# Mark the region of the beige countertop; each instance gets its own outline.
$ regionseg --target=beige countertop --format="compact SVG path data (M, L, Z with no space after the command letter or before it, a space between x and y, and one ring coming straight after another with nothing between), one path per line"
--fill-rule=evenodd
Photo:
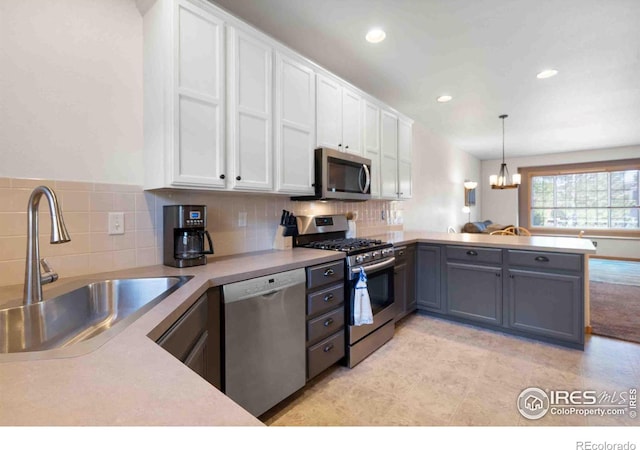
M174 425L243 426L262 425L258 420L153 342L210 287L279 272L341 259L345 256L339 252L297 248L292 250L259 252L210 260L208 265L185 269L176 269L160 265L61 280L45 287L44 294L45 300L92 281L114 278L148 277L172 275L192 275L192 279L101 346L79 355L62 351L9 354L0 354L0 425L96 425ZM0 288L0 307L19 305L22 285Z
M398 245L405 245L419 242L425 243L459 245L470 246L493 247L522 250L529 250L551 252L574 253L587 255L597 253L591 240L578 238L545 236L516 236L492 235L477 233L450 233L419 231L397 231L367 237L380 239Z

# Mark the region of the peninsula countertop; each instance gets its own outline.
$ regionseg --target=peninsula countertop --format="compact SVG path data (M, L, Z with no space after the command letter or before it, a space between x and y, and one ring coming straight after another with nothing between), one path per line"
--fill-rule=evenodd
M414 243L426 243L501 248L550 252L574 253L586 255L595 254L596 250L591 240L582 238L543 236L520 236L492 235L477 233L449 233L422 231L397 231L374 235L366 237L378 239L398 245L406 245Z
M186 269L176 269L160 265L64 279L45 287L45 300L92 281L119 278L189 275L193 278L97 349L78 355L72 352L65 356L65 351L0 354L0 425L33 425L40 426L63 425L121 425L125 426L158 425L258 426L262 423L159 346L154 341L178 319L208 288L255 277L342 259L344 255L338 252L298 248L290 250L258 252L229 257L211 259L207 265ZM0 307L19 306L22 286L0 287Z

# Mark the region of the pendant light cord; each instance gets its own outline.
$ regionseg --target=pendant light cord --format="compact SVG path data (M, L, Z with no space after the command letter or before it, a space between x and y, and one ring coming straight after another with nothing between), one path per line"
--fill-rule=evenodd
M499 118L502 119L503 143L502 141L502 162L504 165L505 159L505 128L504 119L508 117L508 115L504 114L502 115L500 115Z

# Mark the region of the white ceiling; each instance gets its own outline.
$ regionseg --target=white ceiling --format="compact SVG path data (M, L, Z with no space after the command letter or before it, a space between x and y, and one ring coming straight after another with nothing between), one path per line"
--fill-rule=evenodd
M410 117L450 141L453 145L482 159L500 158L502 142L500 114L510 114L505 123L507 157L519 156L640 144L640 0L213 0L217 4ZM371 26L380 26L387 32L387 40L373 46L364 40L365 33ZM559 69L558 76L539 81L535 74L547 68ZM444 93L454 96L453 102L437 104L435 98Z

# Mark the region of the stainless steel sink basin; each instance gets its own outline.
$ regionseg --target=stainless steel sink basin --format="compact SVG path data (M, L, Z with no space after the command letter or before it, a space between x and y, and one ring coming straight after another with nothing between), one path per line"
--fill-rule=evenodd
M65 294L37 303L0 310L0 353L32 352L67 347L100 336L107 340L128 325L185 283L192 277L166 277L105 280L88 284Z

